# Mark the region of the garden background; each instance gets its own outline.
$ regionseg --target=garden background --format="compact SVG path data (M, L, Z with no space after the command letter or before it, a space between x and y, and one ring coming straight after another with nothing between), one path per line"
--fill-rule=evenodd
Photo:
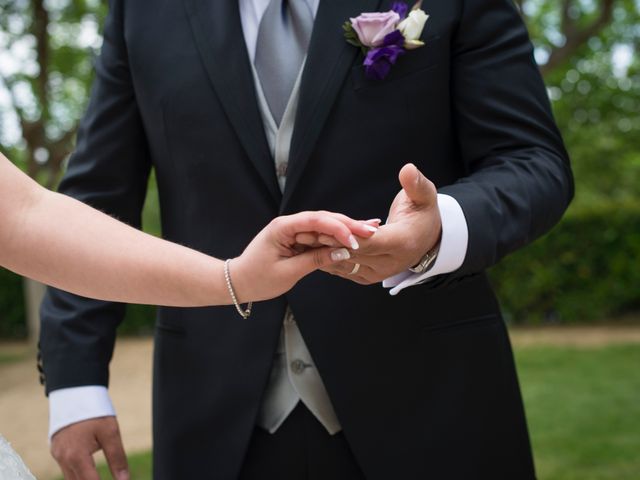
M507 258L491 271L514 341L540 479L640 479L640 243L640 63L637 52L640 45L640 0L521 0L516 2L528 25L555 114L572 159L576 182L576 198L562 222L548 235ZM55 189L74 144L78 121L86 105L93 74L92 64L101 46L100 28L108 7L103 0L0 0L0 149L39 183ZM11 423L5 403L19 391L22 377L38 392L32 344L36 329L34 320L38 286L0 268L0 432L20 443L3 425ZM148 336L153 332L154 308L131 305L119 334L137 339L123 342L147 369L149 357ZM160 235L156 187L152 177L144 215L144 230ZM45 438L35 445L24 439L20 453L34 463L47 456ZM148 453L141 453L139 478L148 478ZM41 478L50 478L55 470L50 465L38 472ZM46 424L23 429L46 433ZM40 393L36 401L46 412L46 401Z

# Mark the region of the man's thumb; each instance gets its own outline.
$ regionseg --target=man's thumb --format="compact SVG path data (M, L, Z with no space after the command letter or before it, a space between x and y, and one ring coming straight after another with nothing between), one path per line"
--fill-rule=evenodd
M399 179L402 187L405 191L408 197L417 205L428 205L432 203L436 200L436 189L432 182L427 179L417 168L414 164L408 163L400 170Z

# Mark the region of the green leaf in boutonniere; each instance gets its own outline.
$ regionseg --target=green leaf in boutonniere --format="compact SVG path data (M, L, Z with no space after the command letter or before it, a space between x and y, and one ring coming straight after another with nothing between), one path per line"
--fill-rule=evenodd
M346 41L350 44L359 48L365 48L360 41L357 34L354 29L350 21L346 21L343 25L344 34Z

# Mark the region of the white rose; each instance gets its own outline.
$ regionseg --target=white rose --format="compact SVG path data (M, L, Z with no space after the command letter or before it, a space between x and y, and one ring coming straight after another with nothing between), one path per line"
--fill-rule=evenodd
M397 26L405 38L406 42L405 47L409 49L424 45L424 43L419 40L426 22L429 17L422 9L417 9L411 11L407 17Z

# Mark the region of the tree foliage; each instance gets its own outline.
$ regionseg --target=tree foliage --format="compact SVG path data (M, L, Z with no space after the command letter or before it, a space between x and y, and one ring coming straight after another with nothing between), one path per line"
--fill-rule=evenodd
M31 176L51 187L56 184L64 162L73 148L78 121L85 107L92 76L92 62L101 44L99 29L106 12L106 3L96 0L0 0L0 69L3 98L2 113L0 117L0 141L5 148L13 147L12 154Z
M558 123L570 151L577 184L577 205L615 201L624 201L638 196L640 181L640 65L637 52L640 45L640 0L530 0L524 2L522 8L536 47L536 55L543 71Z

